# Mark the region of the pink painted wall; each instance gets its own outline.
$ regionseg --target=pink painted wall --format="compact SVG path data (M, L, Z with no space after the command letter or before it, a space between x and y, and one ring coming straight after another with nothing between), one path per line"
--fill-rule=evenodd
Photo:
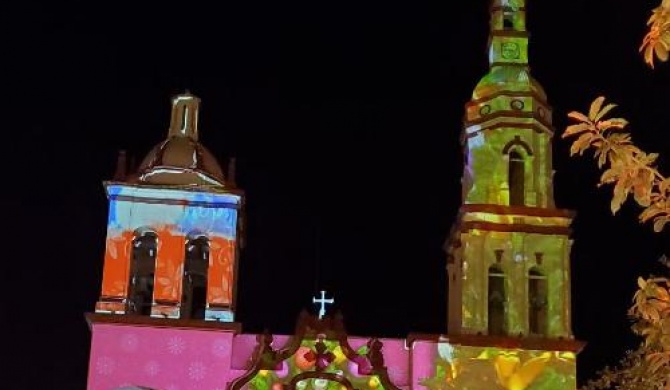
M88 390L110 390L125 386L143 386L154 389L167 390L225 390L230 369L233 333L221 331L148 327L105 324L93 324L91 352L89 367Z
M258 342L255 334L235 335L232 330L216 329L165 327L101 322L92 322L92 340L88 386L88 390L113 390L133 386L159 390L226 390L230 382L246 373L252 363L251 359ZM471 346L452 344L447 340L415 340L411 349L407 349L405 339L381 339L384 361L391 383L403 390L430 390L421 383L426 379L430 383L451 383L458 388L470 388L474 390L510 389L526 389L535 383L539 387L560 390L574 390L576 386L576 354L569 351L537 350L502 347ZM291 343L291 335L274 335L272 347L276 350L282 349ZM349 345L355 350L368 342L369 338L349 337ZM448 365L455 371L436 370L437 364Z
M412 388L416 390L428 390L427 388L419 383L424 379L431 377L435 372L435 366L434 362L437 355L436 343L429 341L424 341L420 340L415 342L414 341L412 353L412 369L411 378Z
M88 385L88 390L111 390L127 386L140 386L160 390L225 390L228 382L244 374L250 365L252 353L257 344L256 334L242 334L235 336L231 331L167 328L99 323L93 323ZM405 349L405 341L400 339L383 339L383 352L390 379L400 388L409 388L409 351ZM280 349L289 343L291 336L276 334L273 338L273 348ZM354 349L366 344L368 338L353 337L348 341Z

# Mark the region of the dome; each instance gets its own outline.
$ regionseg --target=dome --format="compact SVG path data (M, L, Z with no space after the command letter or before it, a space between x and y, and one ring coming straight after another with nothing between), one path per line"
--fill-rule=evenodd
M168 138L154 147L141 163L135 176L135 181L141 183L167 185L190 185L225 186L225 180L221 167L211 152L198 142L198 131L197 124L198 120L199 98L187 93L175 97L172 101L172 114Z
M209 185L224 186L224 176L221 168L214 156L203 145L189 137L181 137L173 136L162 142L153 148L138 167L138 181L154 184L193 185Z
M472 98L476 100L491 96L500 92L525 92L532 93L538 96L541 100L546 102L547 98L545 91L539 83L530 75L529 71L526 67L516 66L497 66L492 68L490 72L482 78L475 88Z

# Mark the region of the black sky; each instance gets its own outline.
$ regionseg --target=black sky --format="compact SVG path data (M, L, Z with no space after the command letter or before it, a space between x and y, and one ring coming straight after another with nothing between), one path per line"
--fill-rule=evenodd
M321 287L333 292L351 334L404 337L408 332L442 333L445 329L445 260L441 247L459 205L462 158L458 142L464 105L486 68L487 0L442 1L436 2L307 2L303 3L197 2L78 2L1 4L3 107L2 111L4 202L3 311L0 315L6 339L3 388L84 389L90 336L82 313L92 310L99 291L107 209L101 181L112 177L117 150L127 149L139 159L167 133L170 96L187 88L202 99L201 140L223 163L229 155L238 157L238 183L247 191L248 243L240 264L238 317L246 331L292 332L297 312L311 307L310 298ZM568 110L585 110L591 100L602 93L621 105L617 113L631 120L634 139L645 149L670 156L670 140L665 133L670 117L667 102L670 69L662 64L655 72L645 67L637 51L649 13L658 1L590 0L534 1L529 6L532 74L543 84L555 109L555 127L562 132ZM625 349L635 345L626 315L638 275L658 270L655 261L665 250L664 237L636 224L637 209L629 204L616 218L609 214L609 189L595 189L598 173L589 159L568 159L566 142L555 137L556 199L560 207L576 210L573 255L573 326L576 337L589 343L578 359L580 379L602 366L616 361Z

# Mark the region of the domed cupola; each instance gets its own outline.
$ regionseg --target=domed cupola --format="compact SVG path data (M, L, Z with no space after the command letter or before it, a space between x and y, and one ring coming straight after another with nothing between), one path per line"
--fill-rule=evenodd
M131 178L131 182L164 185L189 186L189 185L223 187L225 186L225 179L220 165L210 151L198 142L198 116L200 99L187 92L176 96L172 100L172 106L171 121L167 139L155 146L142 161L135 175Z

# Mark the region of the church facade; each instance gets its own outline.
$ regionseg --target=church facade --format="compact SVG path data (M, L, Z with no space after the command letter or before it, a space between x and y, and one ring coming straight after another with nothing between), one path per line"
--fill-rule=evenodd
M150 152L136 171L128 173L122 157L114 179L104 183L110 206L101 293L93 313L86 314L92 336L87 389L95 390L144 389L167 390L451 390L576 390L576 355L584 345L572 336L570 312L570 226L574 213L556 208L553 198L551 142L553 136L552 115L544 90L529 72L524 0L492 0L489 47L490 70L478 84L467 107L461 140L465 159L461 208L445 244L448 279L448 326L443 334L411 334L401 339L349 336L341 317L325 315L326 296L314 300L322 305L318 316L301 313L292 335L246 334L236 318L236 293L239 253L243 249L245 193L235 185L234 161L225 174L212 154L198 141L199 98L187 93L174 97L168 136Z

